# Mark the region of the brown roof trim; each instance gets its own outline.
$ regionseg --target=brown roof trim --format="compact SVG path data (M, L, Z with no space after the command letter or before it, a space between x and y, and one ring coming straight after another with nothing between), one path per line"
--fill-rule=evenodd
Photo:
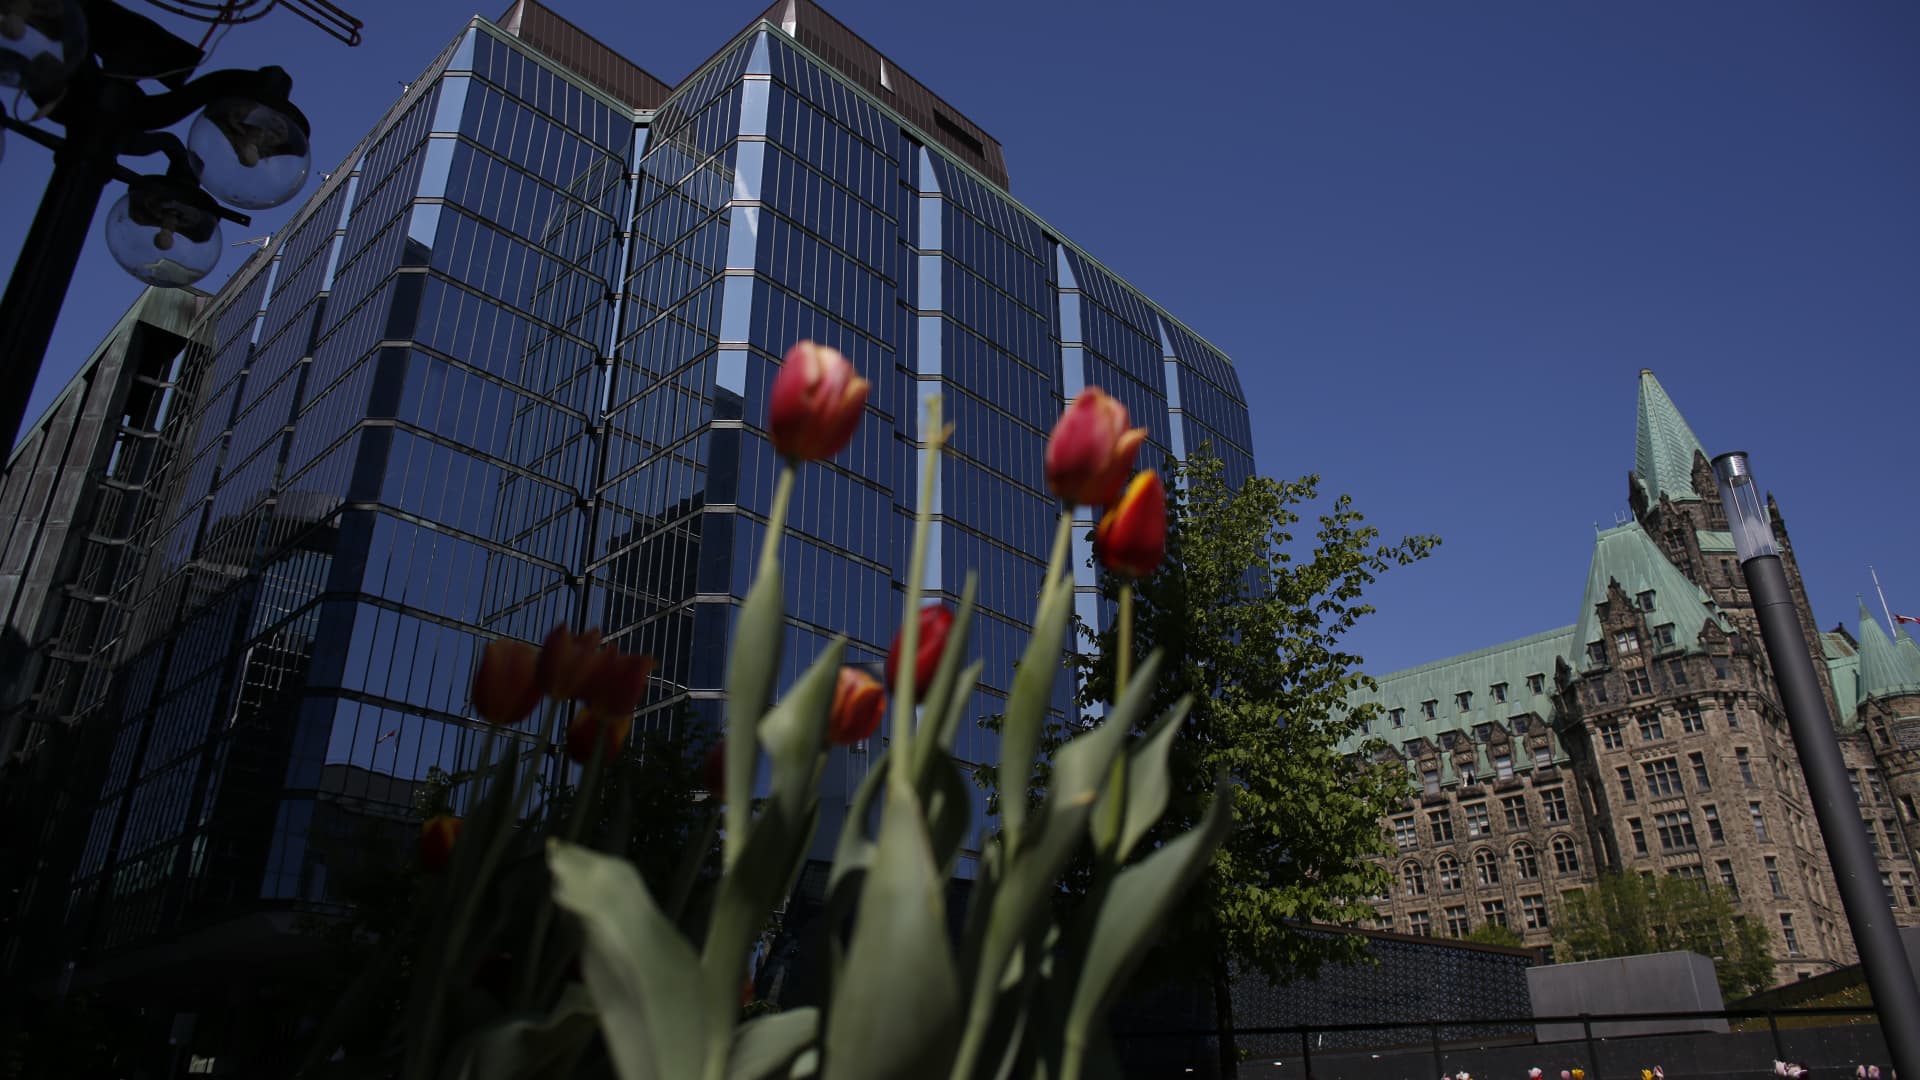
M534 0L518 0L494 22L497 26L572 70L585 80L635 109L654 109L670 95L674 87L636 65L570 21Z

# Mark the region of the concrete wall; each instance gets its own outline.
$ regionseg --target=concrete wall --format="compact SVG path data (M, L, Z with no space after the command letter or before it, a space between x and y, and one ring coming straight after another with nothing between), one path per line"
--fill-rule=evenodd
M1670 952L1530 968L1527 975L1534 1016L1681 1011L1715 1011L1724 1008L1712 960L1691 952ZM1689 1031L1728 1031L1726 1020L1698 1020L1628 1021L1592 1025L1596 1035L1610 1037ZM1582 1025L1539 1024L1536 1037L1542 1042L1582 1038Z

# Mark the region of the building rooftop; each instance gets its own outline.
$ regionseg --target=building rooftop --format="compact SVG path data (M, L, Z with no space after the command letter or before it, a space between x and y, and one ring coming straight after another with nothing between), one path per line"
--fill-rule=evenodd
M1663 494L1676 501L1698 500L1702 496L1693 489L1694 454L1705 454L1701 443L1650 369L1640 371L1636 451L1634 475L1650 505L1658 503Z
M1504 726L1515 716L1534 715L1548 721L1553 717L1552 692L1556 661L1567 654L1573 640L1573 627L1564 627L1376 677L1377 691L1356 691L1348 700L1354 706L1377 702L1384 709L1369 733L1356 733L1349 741L1351 750L1372 735L1396 744L1418 738L1436 741L1442 732L1465 732L1482 723L1497 722Z
M1708 621L1729 632L1731 627L1717 610L1710 596L1675 567L1636 521L1597 533L1589 576L1568 662L1581 670L1593 666L1586 646L1601 639L1602 630L1597 606L1607 601L1610 586L1616 582L1629 599L1638 603L1652 602L1646 618L1650 627L1672 623L1674 643L1692 649Z

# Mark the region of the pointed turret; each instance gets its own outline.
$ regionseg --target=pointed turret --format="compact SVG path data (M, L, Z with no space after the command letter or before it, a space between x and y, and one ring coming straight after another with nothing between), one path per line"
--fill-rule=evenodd
M1650 506L1657 505L1663 494L1675 501L1698 501L1702 496L1693 487L1695 453L1704 454L1704 447L1650 369L1641 369L1639 380L1636 456L1634 474Z
M1920 695L1920 649L1915 649L1910 638L1896 644L1886 633L1862 603L1860 613L1859 640L1859 670L1858 701L1863 702L1879 698L1907 695Z

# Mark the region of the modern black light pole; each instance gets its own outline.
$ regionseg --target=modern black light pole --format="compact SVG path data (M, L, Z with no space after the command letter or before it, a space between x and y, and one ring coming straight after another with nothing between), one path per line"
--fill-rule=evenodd
M205 54L155 22L107 0L0 0L0 89L15 89L35 108L26 118L0 111L0 127L53 150L54 169L0 304L0 448L11 449L101 197L115 178L127 184L127 192L109 212L105 236L115 260L137 279L163 288L189 285L209 272L222 254L219 221L249 224L251 219L215 201L253 210L281 205L299 193L310 167L308 121L288 102L291 80L280 67L216 71L188 81ZM164 155L168 165L161 175L140 175L119 164L120 156ZM199 112L185 140L167 130ZM65 128L62 136L35 125L41 118ZM148 92L143 82L158 83L160 92Z
M1753 604L1842 900L1895 1070L1909 1077L1920 1077L1920 997L1879 878L1817 676L1776 546L1767 509L1743 450L1716 456L1713 467L1743 573Z

